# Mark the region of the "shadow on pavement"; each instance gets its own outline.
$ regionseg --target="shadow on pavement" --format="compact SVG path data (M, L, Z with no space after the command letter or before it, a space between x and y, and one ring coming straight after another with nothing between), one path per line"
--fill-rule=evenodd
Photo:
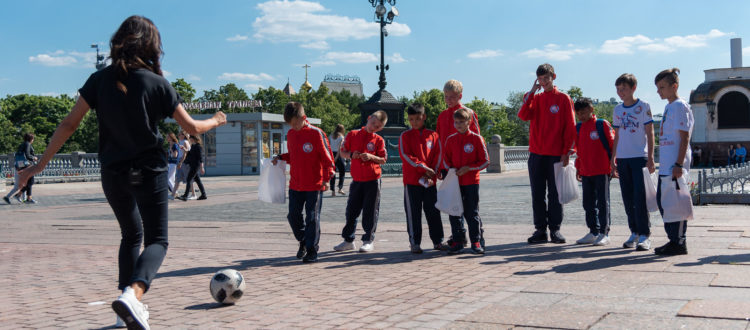
M205 303L188 306L183 309L188 310L207 310L224 308L234 306L231 304L222 304L215 302L213 303Z
M695 262L679 263L673 266L683 267L696 266L706 264L741 264L745 265L750 264L750 254L739 254L735 255L728 255L708 256L700 258Z

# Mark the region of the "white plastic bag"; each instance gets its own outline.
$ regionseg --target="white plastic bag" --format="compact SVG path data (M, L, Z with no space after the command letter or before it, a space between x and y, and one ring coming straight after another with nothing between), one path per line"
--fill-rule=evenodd
M578 199L580 195L579 190L578 183L576 179L576 171L575 166L571 163L567 166L563 167L561 161L554 164L555 183L558 195L558 201L562 204L566 204Z
M445 178L444 178L437 191L437 200L435 207L439 210L452 216L463 216L463 208L462 199L458 177L454 168L450 168Z
M647 208L648 212L655 212L659 211L656 198L657 190L657 184L658 180L654 179L654 175L658 175L656 171L654 174L650 173L647 167L643 167L642 169L644 185L645 185L645 195Z
M266 159L261 159L261 170L258 189L258 200L269 203L284 204L286 201L286 161L278 160L276 165L273 166L272 159L264 158Z
M693 219L693 207L690 192L685 175L683 175L675 181L670 177L662 177L661 186L661 203L663 211L663 221L666 223Z

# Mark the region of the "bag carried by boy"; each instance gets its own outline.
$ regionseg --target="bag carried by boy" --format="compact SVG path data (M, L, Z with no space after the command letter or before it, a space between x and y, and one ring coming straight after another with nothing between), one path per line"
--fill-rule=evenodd
M16 169L22 169L31 165L29 160L27 159L26 154L25 152L18 150L15 154L14 158L15 164Z
M273 165L272 160L273 159L265 158L261 160L261 170L258 189L258 200L269 203L284 204L286 201L286 161L278 160L276 165Z
M683 169L683 175L679 178L675 179L670 177L662 177L661 188L661 204L663 211L662 217L664 222L667 223L693 219L693 209L692 200L686 177Z
M452 216L463 216L463 208L462 199L458 177L456 174L456 169L451 168L446 176L438 188L437 193L437 200L435 207L439 210Z
M578 199L580 195L576 178L576 171L575 166L571 163L566 166L562 166L562 162L553 163L555 178L555 183L558 195L558 200L560 204L566 204Z
M655 173L653 174L650 173L647 167L643 167L642 170L645 189L646 204L648 212L655 212L659 211L657 201L657 184L658 180L655 180L654 175L659 175Z

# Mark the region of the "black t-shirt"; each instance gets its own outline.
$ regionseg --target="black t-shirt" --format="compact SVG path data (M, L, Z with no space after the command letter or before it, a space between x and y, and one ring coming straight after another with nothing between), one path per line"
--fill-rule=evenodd
M127 89L127 95L117 88L116 70L111 65L91 75L79 92L92 109L96 109L99 127L99 157L102 168L117 168L135 166L163 172L167 168L166 153L163 147L163 139L158 129L158 124L166 117L171 117L175 109L183 101L165 78L145 69L130 70L127 80L123 82Z
M185 160L184 162L188 164L193 168L197 168L197 167L201 162L202 164L202 147L201 145L196 143L192 145L190 150L189 150Z

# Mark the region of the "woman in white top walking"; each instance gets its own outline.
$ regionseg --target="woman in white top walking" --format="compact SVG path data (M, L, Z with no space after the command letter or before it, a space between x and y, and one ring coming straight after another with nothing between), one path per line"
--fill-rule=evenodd
M343 143L344 139L345 128L342 124L338 124L334 132L329 137L331 150L333 151L334 161L335 167L339 177L338 188L338 195L345 195L343 190L345 171L345 166L344 159L339 156L339 152L340 148ZM330 185L332 193L332 196L336 196L336 175L334 174L330 180Z

